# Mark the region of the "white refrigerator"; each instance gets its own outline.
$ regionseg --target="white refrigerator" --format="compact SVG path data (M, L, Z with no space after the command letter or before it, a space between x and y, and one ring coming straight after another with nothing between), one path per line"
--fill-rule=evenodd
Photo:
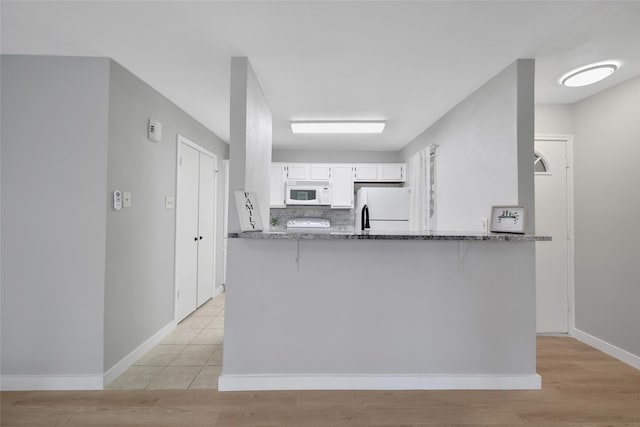
M366 215L368 210L369 227L371 231L410 231L409 217L410 205L409 198L410 188L406 187L396 187L392 188L386 187L363 187L356 192L356 212L355 231L362 231L363 218L366 224Z

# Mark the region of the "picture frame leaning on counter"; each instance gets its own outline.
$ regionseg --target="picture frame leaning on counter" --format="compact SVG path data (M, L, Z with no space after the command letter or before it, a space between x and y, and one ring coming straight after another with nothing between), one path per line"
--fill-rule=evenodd
M492 206L491 211L490 232L495 233L502 233L525 234L525 210L524 206L512 205L501 205L499 206Z

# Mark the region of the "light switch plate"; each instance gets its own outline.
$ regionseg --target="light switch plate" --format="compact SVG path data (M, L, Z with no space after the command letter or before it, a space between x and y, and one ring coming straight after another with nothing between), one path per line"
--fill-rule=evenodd
M132 206L132 196L131 192L123 192L123 207L126 208L131 208Z
M172 196L166 196L165 199L165 208L168 209L175 209L175 198Z
M162 127L162 123L159 121L155 119L149 119L148 126L148 139L154 142L159 142L161 141Z

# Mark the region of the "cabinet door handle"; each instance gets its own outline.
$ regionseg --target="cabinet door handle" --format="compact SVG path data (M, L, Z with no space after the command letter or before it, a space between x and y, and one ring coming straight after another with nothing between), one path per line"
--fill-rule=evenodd
M199 236L199 240L202 240L204 238L201 236Z
M196 241L198 241L198 237L196 237L198 236L194 237L194 241L198 242Z

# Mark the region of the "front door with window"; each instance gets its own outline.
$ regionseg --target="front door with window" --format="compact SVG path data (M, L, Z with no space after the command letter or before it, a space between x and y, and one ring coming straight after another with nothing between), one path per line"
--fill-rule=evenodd
M567 333L569 326L569 270L568 233L567 158L567 140L535 139L535 216L536 234L552 236L552 242L536 242L536 263L537 333Z

